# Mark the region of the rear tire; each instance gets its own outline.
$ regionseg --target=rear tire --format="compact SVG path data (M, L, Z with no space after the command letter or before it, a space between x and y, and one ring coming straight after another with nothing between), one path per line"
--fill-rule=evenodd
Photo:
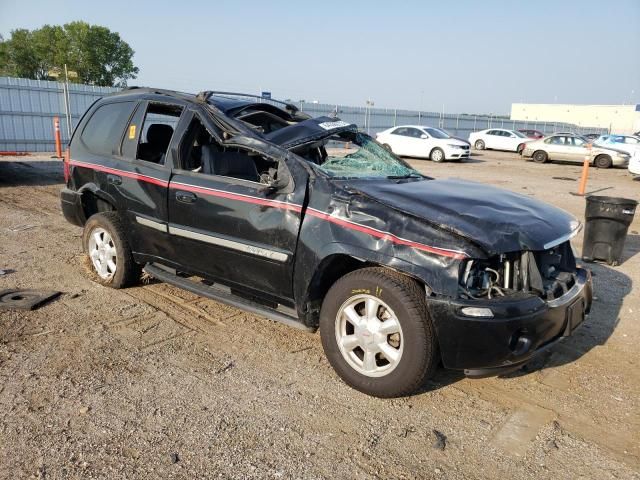
M535 162L540 163L546 163L548 160L548 156L546 152L539 150L533 153L532 157Z
M117 212L103 212L92 215L85 224L83 234L83 248L89 258L92 271L95 275L96 282L114 289L120 289L135 284L140 279L141 267L134 261L124 228Z
M424 289L412 278L381 268L376 267L357 270L339 279L330 289L323 302L320 317L320 333L325 354L338 375L350 386L366 394L385 398L403 396L415 392L433 372L438 362L435 332L427 311Z
M484 141L480 140L477 140L474 144L474 148L477 150L484 150L486 147Z
M431 152L430 155L430 159L435 162L441 162L445 160L445 155L443 150L439 148L435 147Z
M610 168L612 165L612 160L610 156L605 154L600 154L602 155L599 155L595 158L594 163L597 168Z

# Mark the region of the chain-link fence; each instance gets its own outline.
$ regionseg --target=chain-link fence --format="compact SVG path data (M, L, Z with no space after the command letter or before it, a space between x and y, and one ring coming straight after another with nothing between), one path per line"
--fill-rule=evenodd
M63 144L68 140L70 132L85 111L96 99L119 90L115 88L70 84L66 102L63 83L4 77L0 77L0 151L54 151L53 116L60 117ZM299 108L312 116L336 116L345 121L356 124L361 130L373 134L396 125L422 125L443 128L453 135L466 139L471 132L488 128L527 129L536 129L548 134L559 131L568 131L578 133L606 133L606 129L582 127L558 122L534 122L512 121L507 118L487 115L452 114L393 109L374 108L367 106L357 107L314 103L296 102Z
M453 114L405 110L362 107L352 107L336 105L308 103L302 102L296 105L306 113L315 116L325 115L338 117L345 121L356 124L364 131L373 135L378 132L399 125L420 125L440 128L447 131L454 136L467 139L471 132L491 128L501 128L517 130L522 129L532 129L541 131L545 134L551 134L555 132L569 132L581 134L592 133L606 134L608 129L593 127L580 127L575 125L560 122L520 121L493 115Z

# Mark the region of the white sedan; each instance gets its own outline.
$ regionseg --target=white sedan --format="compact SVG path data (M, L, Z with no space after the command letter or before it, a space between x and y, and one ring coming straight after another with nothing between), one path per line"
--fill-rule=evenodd
M376 138L383 146L397 155L415 157L428 158L436 162L441 162L445 160L458 160L469 157L470 143L453 137L443 130L431 127L408 125L394 127L383 131L376 134Z
M473 145L476 150L492 149L519 152L523 150L526 142L532 140L520 132L513 130L494 128L471 133L469 137L469 142Z

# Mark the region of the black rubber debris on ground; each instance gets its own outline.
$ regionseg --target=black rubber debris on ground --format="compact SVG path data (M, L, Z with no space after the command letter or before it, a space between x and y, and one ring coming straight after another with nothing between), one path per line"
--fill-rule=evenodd
M439 431L434 429L433 433L435 437L435 441L433 443L433 447L441 450L445 450L446 445L447 437L446 435Z
M174 452L175 453L171 453L170 456L171 463L174 464L178 463L180 459L178 453Z
M14 309L25 310L33 310L41 306L45 303L55 298L62 293L58 291L47 291L29 290L9 289L0 291L0 310L10 310Z

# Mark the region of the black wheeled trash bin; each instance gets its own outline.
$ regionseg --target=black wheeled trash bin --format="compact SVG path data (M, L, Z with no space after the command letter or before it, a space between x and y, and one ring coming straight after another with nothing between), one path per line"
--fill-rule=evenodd
M585 229L583 247L583 260L588 261L601 260L606 262L610 265L618 265L621 261L624 244L629 226L632 222L638 202L630 199L602 196L588 196L586 200L585 223Z

